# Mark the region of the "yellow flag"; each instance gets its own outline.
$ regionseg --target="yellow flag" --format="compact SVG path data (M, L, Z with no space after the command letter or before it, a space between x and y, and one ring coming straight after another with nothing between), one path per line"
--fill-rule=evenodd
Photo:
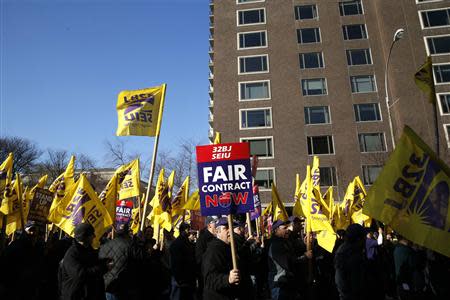
M118 121L117 136L127 136L131 135L138 136L154 136L159 135L164 103L166 84L160 86L137 90L125 91L120 92L117 103Z
M139 216L140 211L139 207L137 207L132 209L132 215L130 224L130 228L133 234L134 235L135 235L139 232L140 226L140 214Z
M281 220L284 221L288 221L288 215L284 205L282 201L279 196L278 192L274 183L272 183L272 201L274 209L273 221Z
M309 218L310 214L310 205L311 207L310 200L310 196L312 188L311 173L311 169L309 165L307 165L306 176L301 186L301 196L300 200L301 208L303 212L303 216L307 218Z
M220 144L221 142L221 136L220 132L216 132L215 135L214 142L212 143L216 144Z
M304 216L301 206L301 202L300 202L302 194L302 188L301 190L302 185L299 174L296 174L296 185L294 197L294 201L293 216L301 217L305 217Z
M12 175L13 157L13 153L9 153L8 157L5 160L0 166L0 198L3 198L3 194L5 190L7 183L11 183L12 179Z
M429 100L430 103L434 103L436 102L434 81L433 77L432 62L431 56L428 56L426 61L415 74L415 82L418 87L423 91L428 94Z
M370 227L371 221L370 217L362 213L362 211L367 193L363 184L359 177L360 176L356 176L354 180L354 198L353 203L351 207L350 213L351 219L353 223L357 223L363 225L363 223L366 227Z
M178 191L176 196L172 199L172 204L171 202L172 209L171 214L172 212L172 217L183 215L185 211L185 209L183 209L184 205L187 203L189 195L189 176L187 176L182 185Z
M137 197L140 195L140 178L139 161L140 160L136 159L131 162L127 164L121 166L117 169L105 188L101 193L99 197L101 201L106 208L110 216L113 221L115 220L115 213L116 209L117 201Z
M321 231L316 235L319 246L331 253L333 253L332 252L334 248L336 239L336 235L334 231L332 229L330 230L325 230Z
M73 189L75 192L68 195L63 198L60 204L63 208L64 213L59 222L54 224L71 236L74 237L74 227L80 223L89 223L94 227L95 231L94 247L99 247L99 240L110 226L112 225L112 221L106 209L99 199L97 195L88 181L85 175L81 174L77 183Z
M10 203L12 204L10 214L7 215L7 219L6 234L9 235L22 228L22 221L24 225L26 222L26 217L24 212L29 208L29 206L26 198L23 197L22 186L21 179L18 173L16 173L16 177L13 186L13 190L9 199Z
M403 134L395 149L391 154L383 169L369 191L363 209L363 213L381 221L413 242L441 253L450 257L450 207L449 203L450 193L450 170L412 129L405 126Z
M333 212L334 206L333 191L333 187L330 186L327 190L327 192L323 195L321 204L324 209L324 213L330 220L333 216L334 210Z
M183 207L183 209L188 210L200 211L200 203L199 190L196 190L190 195L186 203Z
M64 212L62 207L60 204L61 200L65 197L69 190L72 190L72 188L75 184L74 176L74 172L75 156L72 156L66 168L65 172L60 175L51 185L49 188L50 191L56 193L51 206L49 216L49 221L56 224L60 222L60 218L63 216Z

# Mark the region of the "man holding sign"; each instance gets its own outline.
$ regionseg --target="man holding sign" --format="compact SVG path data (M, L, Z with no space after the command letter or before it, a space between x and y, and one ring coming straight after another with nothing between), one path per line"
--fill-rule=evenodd
M232 232L232 214L249 212L254 209L249 144L245 143L232 143L228 144L218 144L196 147L197 157L201 214L205 216L218 215L228 215L228 218L221 218L216 225L216 233L217 239L211 242L203 258L202 273L205 280L204 299L234 299L239 296L241 291L244 287L239 287L240 279L235 250L234 240Z

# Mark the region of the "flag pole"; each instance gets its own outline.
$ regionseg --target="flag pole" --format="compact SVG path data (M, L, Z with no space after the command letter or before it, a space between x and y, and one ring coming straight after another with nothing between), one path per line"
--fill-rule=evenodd
M253 233L252 235L251 219L250 212L246 212L246 219L248 230L249 237L252 237Z
M231 249L232 259L233 269L236 269L237 271L237 259L236 250L233 232L233 226L232 215L230 214L227 216L228 220L228 224L230 235L230 239Z
M17 197L18 195L19 208L20 220L22 231L26 230L25 229L24 219L23 212L23 197L21 183L20 177L18 173L16 173L16 179L18 182L18 186Z
M159 110L158 121L153 151L151 164L150 171L149 179L147 187L147 193L145 198L143 211L141 223L140 231L144 231L145 220L147 212L149 197L151 190L154 173L156 157L157 152L158 148L160 132L160 129L162 121L162 117L164 105L166 89L166 84L163 84L161 101Z

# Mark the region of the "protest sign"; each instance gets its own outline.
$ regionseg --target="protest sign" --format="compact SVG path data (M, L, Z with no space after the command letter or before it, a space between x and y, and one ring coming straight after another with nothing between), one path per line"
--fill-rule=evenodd
M50 207L53 200L54 194L48 190L40 188L36 188L33 199L31 202L28 217L28 221L34 221L38 224L44 226L47 222L47 218L49 214Z
M197 156L199 187L201 213L203 216L210 215L227 215L239 213L245 213L254 209L252 185L252 178L250 162L249 147L249 143L230 143L228 144L217 144L196 147Z
M129 224L131 220L132 216L133 204L133 199L131 198L132 199L128 199L118 200L116 203L115 224L115 228L118 229L122 226L121 225Z

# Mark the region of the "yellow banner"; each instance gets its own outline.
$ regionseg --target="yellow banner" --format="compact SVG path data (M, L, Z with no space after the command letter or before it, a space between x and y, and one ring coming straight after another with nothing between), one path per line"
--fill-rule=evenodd
M117 136L127 136L131 135L138 136L154 136L159 135L162 112L164 105L164 101L166 85L164 83L163 85L139 90L125 91L120 92L117 103L118 121Z
M99 199L97 195L88 181L85 175L81 174L79 179L74 189L74 193L70 193L61 200L60 206L64 209L64 213L59 222L54 224L71 236L74 237L74 230L76 225L80 223L89 223L94 227L95 231L94 247L99 246L99 240L106 231L108 227L112 226L112 221L106 209Z
M413 242L441 253L450 257L450 215L449 211L450 185L450 170L416 134L413 130L405 126L404 133L374 184L369 191L363 209L363 213L383 222Z

